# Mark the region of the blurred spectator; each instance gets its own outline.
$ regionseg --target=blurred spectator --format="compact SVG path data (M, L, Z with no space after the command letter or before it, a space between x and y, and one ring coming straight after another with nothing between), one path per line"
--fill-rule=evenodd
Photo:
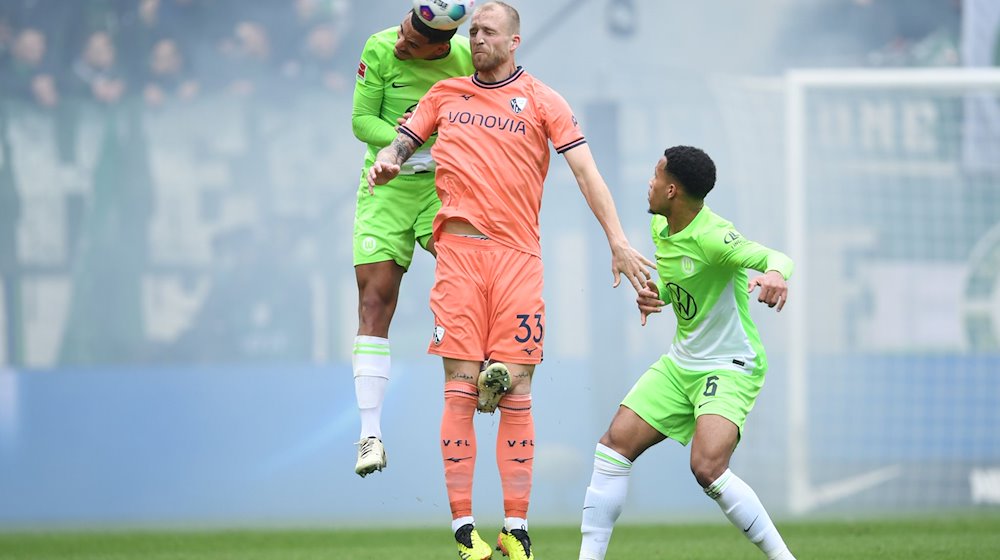
M284 60L281 70L282 77L305 86L317 86L332 91L341 92L346 91L349 84L343 73L336 68L336 61L340 37L333 24L327 23L317 25L310 29L301 42L296 52Z
M354 69L341 67L340 47L342 39L343 15L346 6L343 2L327 0L290 0L285 9L270 20L269 24L276 38L275 51L278 72L288 85L312 88L316 87L339 92L346 91L351 84L346 78Z
M131 91L155 107L173 98L184 99L205 91L225 91L240 95L279 94L285 97L307 89L320 88L340 93L348 92L354 68L353 56L342 56L341 45L356 39L347 19L355 17L346 0L67 0L0 0L0 67L11 80L0 80L0 93L29 98L45 106L52 106L68 95L94 99L104 103L115 103ZM17 56L12 52L21 39Z
M929 66L956 65L958 61L958 40L960 24L960 0L821 0L814 2L789 3L785 12L786 27L778 33L771 59L774 67L779 70L791 67L910 66Z
M220 42L219 49L223 62L220 74L224 79L223 90L239 96L248 96L258 91L269 76L271 59L271 41L266 28L260 23L245 20L237 22L230 36L226 37Z
M2 65L4 77L4 92L15 98L34 101L41 106L49 108L56 106L59 102L54 73L49 63L46 37L40 30L29 28L20 31L14 39L8 63Z
M125 81L117 65L117 55L115 46L109 33L104 31L98 31L89 36L83 51L76 61L73 66L73 74L85 90L89 92L96 100L109 104L115 103L120 100L126 89Z
M961 15L961 0L911 0L905 3L893 1L895 25L893 37L886 43L868 53L868 64L875 66L956 66L960 63L959 50ZM860 0L867 3L875 0Z
M175 98L181 100L190 100L198 94L200 87L197 81L188 75L185 68L185 61L179 47L173 39L162 39L154 45L150 54L148 67L149 75L144 91L144 97L149 106L160 106L170 98Z

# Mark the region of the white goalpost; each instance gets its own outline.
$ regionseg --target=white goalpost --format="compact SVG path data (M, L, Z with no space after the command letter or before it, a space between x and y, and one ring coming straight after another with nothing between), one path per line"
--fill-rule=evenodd
M795 513L843 506L866 509L959 507L997 497L981 484L1000 469L1000 315L1000 115L1000 69L797 70L784 76L784 113L787 249L796 262L787 349L788 506Z

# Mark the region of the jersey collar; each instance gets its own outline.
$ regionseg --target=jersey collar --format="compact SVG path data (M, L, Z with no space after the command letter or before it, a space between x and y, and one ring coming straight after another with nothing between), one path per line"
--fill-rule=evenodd
M523 66L517 66L515 72L507 78L498 82L489 82L483 81L478 78L478 73L473 74L472 79L473 83L478 86L485 89L494 89L499 88L514 82L524 73Z

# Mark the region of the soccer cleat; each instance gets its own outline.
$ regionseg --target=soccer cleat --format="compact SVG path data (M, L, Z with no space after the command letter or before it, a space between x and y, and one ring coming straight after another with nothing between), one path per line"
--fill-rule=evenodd
M459 557L463 560L487 560L492 558L492 548L480 537L473 524L469 523L460 527L455 533L455 538L459 553Z
M497 549L511 560L533 560L534 558L530 539L526 530L520 529L513 529L509 533L505 527L497 538Z
M477 410L481 412L485 412L494 413L500 400L511 387L511 383L509 371L506 365L502 363L496 362L491 364L480 372L477 385L478 387L478 397Z
M383 470L387 465L386 454L383 444L379 438L373 437L368 437L358 442L358 457L355 469L355 472L362 477L377 471Z

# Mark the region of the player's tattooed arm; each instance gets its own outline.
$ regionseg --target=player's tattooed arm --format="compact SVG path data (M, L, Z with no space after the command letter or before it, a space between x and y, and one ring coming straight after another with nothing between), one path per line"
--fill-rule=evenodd
M368 172L367 179L370 194L374 195L374 186L383 185L398 176L401 164L407 160L416 150L419 146L416 141L405 134L400 133L391 144L379 151L374 162Z
M388 151L391 162L399 166L413 155L419 146L412 138L404 134L399 134L389 146L380 151L379 155L381 158L382 152Z

